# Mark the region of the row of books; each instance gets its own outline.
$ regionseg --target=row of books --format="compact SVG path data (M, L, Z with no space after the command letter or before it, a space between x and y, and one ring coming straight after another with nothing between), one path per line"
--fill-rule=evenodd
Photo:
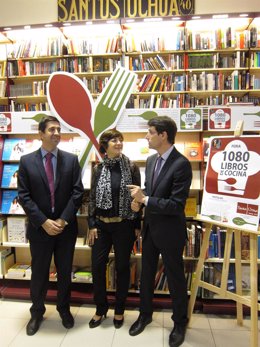
M169 91L185 91L185 84L186 76L185 74L181 75L175 74L173 72L173 74L158 76L155 74L144 74L142 78L137 84L137 92L148 92Z
M0 251L1 258L0 274L3 277L10 279L17 279L30 280L31 276L31 268L30 264L18 263L14 263L14 255L11 251L11 248ZM203 272L203 281L218 287L221 285L222 267L222 263L209 263L204 265ZM90 268L81 268L77 266L73 266L72 273L72 281L75 282L92 283L92 274ZM136 260L132 260L130 266L130 277L129 290L139 290L140 286L140 271ZM165 292L169 290L163 263L158 268L155 278L154 290ZM106 275L107 281L106 285L108 290L115 290L115 282L116 278L115 269L115 259L110 259L107 265ZM250 292L250 267L245 263L242 267L242 288L244 296ZM185 274L187 285L187 291L191 290L192 286L192 282L195 276L195 272L196 266L195 262L185 263ZM227 285L227 290L234 292L236 291L236 285L235 268L234 264L230 264ZM202 298L209 299L214 298L216 294L204 288L201 290ZM49 279L52 281L57 279L57 274L55 268L50 269Z
M214 73L207 73L204 71L201 72L178 75L173 73L173 74L158 76L155 74L144 74L142 78L138 81L136 89L137 92L157 92L176 91L174 92L183 91L207 91L238 90L254 90L259 89L259 78L255 75L250 75L250 73L245 70L242 71L234 70L231 74L222 72Z
M214 226L210 235L208 252L207 253L207 257L210 258L218 258L222 259L224 256L224 252L226 237L226 230L219 227ZM244 260L249 260L250 258L250 237L249 233L245 232L241 232L241 259ZM231 252L230 257L233 258L235 257L234 236L233 234L233 236L231 248Z
M159 55L153 56L155 57L150 57L145 59L141 54L139 57L132 57L126 56L125 59L125 66L129 67L129 70L137 71L150 70L168 70L172 68L172 66L165 62L164 58ZM169 60L171 55L169 55L168 60Z
M186 89L192 91L196 91L203 90L207 91L214 90L245 90L254 89L254 83L255 79L250 73L244 70L242 71L234 70L231 74L223 73L222 72L216 73L208 73L204 72L198 73L192 73L189 75L187 75L186 82Z
M129 108L183 108L181 107L189 108L193 108L200 105L207 106L224 105L244 103L248 103L248 105L260 105L260 97L254 96L249 96L248 94L240 96L229 95L225 94L215 95L196 97L187 93L185 94L175 94L170 97L162 95L154 96L152 94L143 99L138 95L134 95L130 96L129 100L126 107ZM0 105L0 112L12 112L16 111L20 112L35 111L48 111L50 110L48 102L39 102L33 103L23 102L19 102L15 100L11 100L10 105Z
M24 103L18 102L14 100L11 100L10 105L10 111L8 106L8 109L3 109L2 112L7 112L8 110L11 112L20 112L39 111L50 111L50 108L48 102L29 103L28 102ZM1 108L0 110L1 112Z
M65 54L67 50L65 43L66 43L61 35L56 37L49 37L49 38L42 36L40 40L38 39L27 39L21 40L16 42L11 45L7 45L7 53L8 57L13 58L26 58L31 57L54 56L59 56Z
M96 54L120 52L134 52L138 51L143 52L152 51L175 50L194 49L192 50L214 49L237 48L242 49L260 47L260 44L257 33L257 28L254 27L248 30L237 31L231 27L224 29L209 30L206 32L199 32L195 30L189 30L186 28L175 28L169 40L168 33L162 33L158 39L158 32L140 36L140 34L131 33L131 30L126 30L116 35L110 37L106 34L101 36L85 38L65 39L61 36L48 38L44 37L40 40L33 39L23 40L8 46L8 56L13 58L28 57L57 56L64 54Z
M46 81L32 81L31 83L17 84L10 85L10 97L27 96L46 96L47 94Z
M141 54L139 57L124 56L124 59L121 58L85 57L72 57L60 58L54 61L39 62L18 60L12 60L8 61L7 66L8 76L25 76L45 74L50 74L56 71L65 71L73 73L92 72L103 72L107 71L112 72L118 64L122 65L124 60L124 65L135 71L154 70L204 69L217 68L241 68L249 66L249 59L245 56L247 52L241 52L237 52L232 54L210 53L203 53L173 54L169 54L165 57L158 55L144 59ZM260 63L259 64L258 52L253 52L251 55L251 67L258 67Z
M231 27L226 28L221 28L214 30L209 30L205 32L199 32L195 30L187 34L186 48L197 50L210 49L218 49L235 48L242 49L260 47L260 43L258 39L255 31L258 29L252 27L251 30L247 30L237 31Z
M252 67L256 67L254 68L260 67L260 52L251 52L250 60L251 66Z
M140 95L131 96L127 104L127 108L155 109L156 108L181 108L183 107L188 108L192 107L193 108L201 105L205 106L226 105L231 103L234 104L243 102L244 103L248 103L248 105L260 105L260 97L250 97L246 95L238 97L239 96L229 96L225 94L211 96L205 97L196 97L192 95L188 94L176 94L171 97L166 96L162 95L156 95L152 94L147 98L140 98Z
M125 66L129 67L130 70L138 71L149 70L167 70L206 69L229 68L244 68L249 66L249 60L246 52L237 51L237 52L231 54L229 53L194 53L172 54L168 54L165 56L158 55L145 59L141 54L137 57L125 56Z
M203 232L204 232L202 227L199 223L193 222L192 223L188 223L187 230L187 238L185 247L184 252L184 256L187 257L198 258L200 254L200 252L203 236Z
M24 61L20 59L16 60L12 60L8 61L7 66L8 76L25 76L46 74L50 74L57 71L66 71L72 73L80 73L84 72L88 73L92 72L107 71L112 72L116 68L117 64L121 63L120 58L109 58L95 57L89 56L91 57L69 57L56 59L55 61L38 62L30 61Z

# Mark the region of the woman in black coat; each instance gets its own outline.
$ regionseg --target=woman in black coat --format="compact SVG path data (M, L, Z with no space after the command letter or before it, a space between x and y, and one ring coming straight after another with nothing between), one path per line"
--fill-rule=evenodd
M88 235L88 243L92 248L92 269L93 281L94 301L96 305L96 312L89 324L90 328L94 328L100 325L108 310L108 304L106 292L106 270L109 253L113 245L115 259L116 283L115 301L114 326L119 329L123 324L124 316L125 302L128 294L130 274L130 257L136 235L140 230L140 213L136 213L131 210L131 205L132 199L127 185L132 184L140 185L141 181L139 167L130 161L129 158L122 154L123 142L123 135L118 131L113 128L104 132L100 138L100 150L104 155L104 160L93 168L88 215L89 234Z

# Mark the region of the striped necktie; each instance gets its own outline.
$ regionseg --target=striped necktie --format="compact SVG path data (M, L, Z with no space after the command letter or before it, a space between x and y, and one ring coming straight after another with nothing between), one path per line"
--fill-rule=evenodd
M160 155L157 159L153 176L152 185L154 188L157 179L159 175L161 168L163 160L163 159Z

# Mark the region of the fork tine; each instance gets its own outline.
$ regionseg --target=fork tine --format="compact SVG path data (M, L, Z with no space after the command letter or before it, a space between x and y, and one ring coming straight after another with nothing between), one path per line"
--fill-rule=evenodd
M102 104L106 104L111 97L111 94L113 97L113 94L119 83L120 83L121 79L125 72L125 70L119 67L116 72L112 78L113 79L109 79L109 82L106 84L105 89L104 95L102 97L100 101Z
M126 103L128 99L127 96L129 92L132 88L135 78L137 78L133 74L131 78L131 74L129 73L126 79L125 78L123 89L121 88L118 89L116 95L115 93L115 98L113 103L111 107L113 110L117 110L121 108L124 102Z
M110 85L114 85L113 84L117 77L120 72L120 68L119 67L115 73L112 78L110 78L104 89L104 93L100 94L102 95L100 99L99 97L96 102L99 103L103 103L107 96L110 92Z
M107 104L110 109L111 105L111 103L115 101L114 100L116 96L117 90L120 90L123 86L124 82L127 77L126 78L127 71L125 70L121 70L121 74L118 76L117 80L115 80L113 84L110 85L110 88L109 93L104 101L104 104Z

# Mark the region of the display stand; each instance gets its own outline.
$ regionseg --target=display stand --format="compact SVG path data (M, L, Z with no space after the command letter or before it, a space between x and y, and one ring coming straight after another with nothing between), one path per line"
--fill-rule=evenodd
M192 287L189 304L188 315L191 319L199 286L213 292L221 296L221 298L230 299L236 301L237 311L237 324L243 325L243 313L242 306L243 304L251 308L251 330L250 347L258 347L258 312L260 309L260 304L258 304L258 297L257 278L258 274L257 259L257 233L243 228L227 228L227 233L226 237L223 264L223 268L220 287L213 285L201 280L201 277L208 247L209 247L209 240L212 227L214 225L226 228L225 223L212 222L212 223L199 216L196 219L206 224L206 228L202 244L199 260L197 265L196 274ZM241 257L241 234L242 230L248 232L250 236L250 282L251 292L250 296L242 295ZM236 293L227 290L227 284L229 269L231 248L233 233L235 238L235 263L236 285Z
M234 300L236 302L237 314L237 325L243 325L243 305L250 307L251 326L250 347L258 347L258 312L260 309L260 304L258 304L258 286L257 282L258 274L257 258L258 252L258 243L257 236L259 233L259 227L257 232L240 227L229 227L224 223L214 221L210 221L200 216L197 216L197 220L205 223L206 227L201 248L200 256L197 264L196 275L193 282L191 292L188 310L188 315L191 325L191 320L198 289L199 286L219 295L221 298ZM222 270L220 287L213 285L200 279L201 277L206 256L209 245L209 239L213 225L221 227L226 229L226 237ZM242 294L241 258L241 232L249 232L250 240L250 296L246 296ZM234 233L235 249L235 265L236 287L236 293L227 290L227 285L229 270L231 249L232 243L233 235ZM239 121L236 126L233 136L237 137L241 135L243 131L243 121Z

